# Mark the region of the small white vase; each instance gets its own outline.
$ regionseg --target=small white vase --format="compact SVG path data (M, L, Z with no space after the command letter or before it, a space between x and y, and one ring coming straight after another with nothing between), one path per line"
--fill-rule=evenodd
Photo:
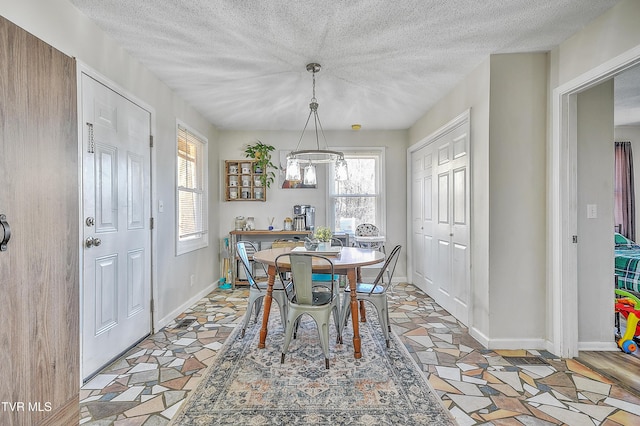
M318 245L317 251L321 252L325 252L330 250L331 244L331 242L319 242Z

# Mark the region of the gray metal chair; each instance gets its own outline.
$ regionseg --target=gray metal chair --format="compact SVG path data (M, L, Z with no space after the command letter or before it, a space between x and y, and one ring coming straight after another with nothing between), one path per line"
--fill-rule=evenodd
M389 334L391 330L388 313L387 291L390 287L391 279L395 270L401 247L402 246L396 245L388 257L373 283L357 283L356 288L356 294L357 300L361 302L366 301L372 303L376 309L381 327L388 347L390 343ZM350 300L350 289L348 285L344 291L344 295L341 309L342 317L341 324L344 326L351 312L349 308ZM383 278L386 274L388 278L386 283Z
M284 258L288 258L291 272L292 288L284 289L287 294L288 310L285 331L285 338L282 350L281 363L284 363L285 355L296 330L300 317L304 314L310 315L317 325L320 342L325 358L325 367L329 369L329 320L332 313L337 332L337 342L342 343L342 332L339 296L334 278L334 267L330 259L324 256L307 253L286 253L277 257L275 261L277 275L279 278ZM330 273L330 283L329 287L319 286L314 286L312 279L312 266L314 261L318 264L325 265Z
M252 312L255 307L255 321L257 322L263 299L266 294L268 283L265 281L256 281L252 272L253 270L250 264L248 253L254 253L257 251L255 245L247 241L241 241L236 244L237 253L245 270L246 275L250 285L248 304L243 326L240 337L244 337ZM272 297L278 304L282 321L284 326L287 315L287 308L286 295L282 280L274 282ZM264 265L260 264L264 268Z
M331 280L331 274L315 273L311 275L315 286L318 285L327 286ZM331 247L343 247L343 243L340 239L331 237ZM333 279L339 282L340 280L340 275L333 275Z

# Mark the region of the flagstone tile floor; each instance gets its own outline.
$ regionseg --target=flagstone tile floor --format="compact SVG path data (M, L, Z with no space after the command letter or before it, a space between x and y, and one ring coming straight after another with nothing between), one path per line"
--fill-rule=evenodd
M536 426L557 425L640 425L640 396L632 394L604 376L574 360L560 359L547 351L519 350L487 350L472 338L465 327L420 290L409 284L399 284L394 287L390 302L390 318L393 329L427 377L434 389L460 425ZM80 397L81 425L159 426L168 424L201 379L207 367L246 312L247 289L225 290L216 289L178 317L174 322L141 342L82 386ZM175 327L182 319L185 327ZM375 315L371 307L366 314Z

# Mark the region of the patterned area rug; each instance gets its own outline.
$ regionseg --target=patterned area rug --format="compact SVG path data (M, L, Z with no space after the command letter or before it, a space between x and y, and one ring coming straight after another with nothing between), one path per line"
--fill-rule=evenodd
M269 425L317 424L338 425L420 424L451 425L456 424L400 342L393 334L388 350L373 308L367 309L367 323L361 323L362 358L357 360L353 358L352 331L350 324L345 328L343 344L337 344L333 320L330 329L330 369L326 370L315 324L311 318L304 315L297 336L290 345L284 364L280 364L281 349L284 337L277 307L274 303L270 316L269 331L265 349L258 349L260 323L250 325L243 340L239 338L240 325L231 335L195 391L172 421L173 425Z

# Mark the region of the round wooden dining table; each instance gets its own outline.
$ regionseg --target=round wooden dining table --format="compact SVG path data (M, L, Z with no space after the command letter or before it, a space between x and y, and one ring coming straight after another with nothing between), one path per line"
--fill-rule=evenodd
M334 273L340 275L346 275L350 289L350 305L353 329L354 358L361 358L361 342L359 332L358 304L355 290L358 277L358 269L363 266L372 265L384 261L385 254L377 250L352 247L342 247L339 255L327 256L332 262L334 266ZM261 263L267 266L268 280L268 287L264 302L264 308L262 326L260 334L259 348L265 348L269 315L271 309L273 286L276 276L275 259L281 254L291 252L292 248L276 248L259 251L254 254L253 260ZM312 267L314 273L330 273L330 268L326 263L317 265L314 263ZM279 260L279 269L286 268L286 258Z

